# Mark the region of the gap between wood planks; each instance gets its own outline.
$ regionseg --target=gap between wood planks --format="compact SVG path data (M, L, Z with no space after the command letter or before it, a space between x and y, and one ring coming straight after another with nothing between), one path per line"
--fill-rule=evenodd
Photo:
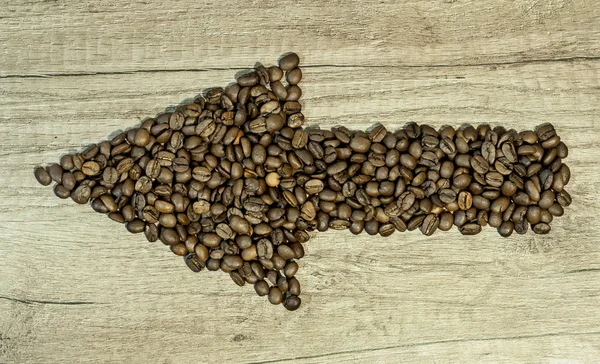
M304 65L300 68L443 68L466 67L474 67L497 66L547 63L562 62L570 62L595 61L600 60L600 56L579 56L577 57L570 57L547 59L538 59L514 61L473 63L465 64L442 64L420 65L354 65L350 64L346 65L326 64ZM170 73L193 72L227 71L227 70L236 71L251 69L248 67L209 67L207 68L160 69L143 69L127 71L106 71L92 72L70 73L21 74L0 75L0 79L11 78L40 78L63 77L79 77L90 76L113 75L124 75L140 73Z

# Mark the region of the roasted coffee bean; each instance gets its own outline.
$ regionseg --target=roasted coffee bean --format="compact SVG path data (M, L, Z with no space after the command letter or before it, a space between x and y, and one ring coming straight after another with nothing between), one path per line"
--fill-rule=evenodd
M190 253L186 255L185 254L184 260L188 267L189 268L194 272L199 272L205 267L205 263L194 253Z
M433 234L438 227L440 222L438 216L434 214L430 214L425 217L421 226L421 230L423 234L429 236Z
M560 206L566 207L570 205L572 203L572 199L570 195L566 190L561 190L556 196L556 200Z
M279 59L279 68L284 71L289 71L298 67L299 62L299 58L297 54L293 53L291 53ZM271 70L270 75L270 76L273 75L274 70Z
M537 234L547 234L550 232L551 228L549 224L542 222L540 222L532 227L532 230Z
M51 184L53 180L50 175L45 168L41 167L37 167L34 172L35 176L35 177L39 183L45 186L47 186ZM62 180L62 175L61 178Z
M473 204L474 199L476 199L480 197L481 196L477 196L473 197L470 192L465 191L463 191L459 193L457 198L458 206L461 210L466 210L470 209Z
M514 225L512 221L504 221L498 228L498 232L501 236L505 237L509 237L511 235L514 230Z
M459 229L460 233L464 235L475 235L481 232L481 225L474 223L469 223L462 225Z
M145 228L145 222L140 219L136 219L134 220L129 222L125 225L127 229L130 233L140 233L144 232Z

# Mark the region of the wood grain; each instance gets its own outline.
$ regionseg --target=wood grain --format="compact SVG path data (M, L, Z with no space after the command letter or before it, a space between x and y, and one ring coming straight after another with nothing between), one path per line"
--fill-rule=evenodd
M0 363L110 362L303 363L557 362L583 363L600 361L600 275L599 228L591 218L600 210L600 164L600 12L593 0L448 1L293 1L265 2L207 1L119 2L105 1L16 1L0 6L0 136ZM161 244L150 244L88 208L58 199L33 179L33 168L127 128L210 87L230 83L235 73L259 61L269 66L290 49L299 53L305 63L304 104L309 125L364 128L378 121L392 129L411 121L440 125L487 122L522 129L552 121L570 150L571 181L568 187L574 201L547 236L524 235L503 239L489 228L477 237L462 237L456 230L426 238L414 231L382 239L334 231L316 235L307 245L308 256L300 262L304 306L292 314L257 297L251 287L237 288L225 274L211 273L193 274Z

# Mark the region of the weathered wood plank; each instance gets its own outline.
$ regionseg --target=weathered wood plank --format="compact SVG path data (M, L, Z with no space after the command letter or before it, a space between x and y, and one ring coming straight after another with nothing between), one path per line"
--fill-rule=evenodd
M523 1L500 4L491 1L407 2L332 2L320 4L284 1L271 6L254 2L179 2L115 4L104 0L92 3L14 2L0 8L0 111L0 225L0 362L36 363L45 362L216 362L269 363L292 361L303 363L334 362L593 362L600 358L600 312L598 308L600 261L597 225L589 220L600 209L600 128L598 10L591 1ZM203 88L227 84L236 72L259 61L272 64L280 53L295 48L306 61L303 103L309 124L326 128L339 124L362 129L377 121L393 129L410 120L434 125L488 122L521 129L552 121L568 147L572 179L568 187L575 200L548 236L527 235L503 239L490 229L476 237L462 237L455 230L425 238L418 232L396 234L386 240L335 232L316 235L307 245L308 256L300 261L303 307L292 314L255 296L251 287L237 288L225 274L211 273L193 274L161 244L151 244L84 206L56 199L50 189L39 186L31 174L35 165L57 160L60 155L104 138L201 92Z
M505 1L485 0L389 1L366 2L359 0L338 0L323 2L282 0L272 4L258 1L177 1L116 3L109 0L74 2L63 2L21 0L8 3L0 9L0 42L4 48L0 60L0 75L112 72L148 70L240 68L259 60L267 60L283 51L296 51L304 54L307 65L409 65L413 66L485 64L600 56L600 9L590 0L541 0Z

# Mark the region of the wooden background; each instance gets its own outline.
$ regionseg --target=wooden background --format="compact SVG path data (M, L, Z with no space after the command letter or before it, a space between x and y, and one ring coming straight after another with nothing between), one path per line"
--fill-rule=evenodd
M386 363L479 362L584 363L600 361L600 253L598 216L600 204L600 8L594 0L423 0L237 1L65 1L3 0L0 9L0 281L0 363L280 363ZM377 121L393 129L410 120L434 125L488 122L523 129L551 121L570 149L568 161L573 177L568 187L574 201L547 236L524 235L503 239L489 228L477 237L463 237L455 230L425 238L418 232L396 234L386 239L335 232L319 234L307 244L307 257L300 262L303 306L293 314L256 296L250 286L237 288L226 274L193 273L161 244L151 244L84 206L60 199L33 179L33 168L129 127L212 86L228 84L239 71L260 62L268 66L286 51L298 51L305 65L304 104L309 125L366 127Z

